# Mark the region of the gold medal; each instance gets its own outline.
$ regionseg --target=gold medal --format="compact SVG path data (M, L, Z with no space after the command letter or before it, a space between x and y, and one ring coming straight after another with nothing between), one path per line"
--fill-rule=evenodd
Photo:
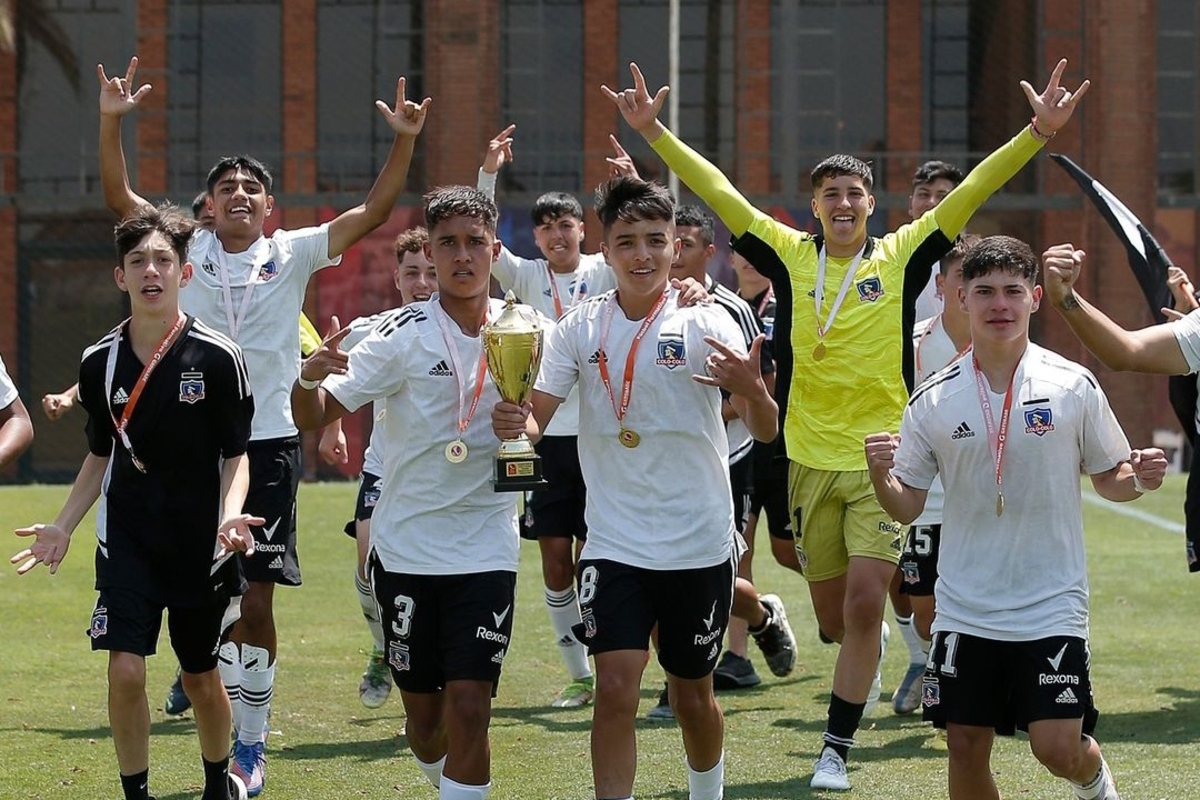
M468 453L468 449L464 442L460 439L459 438L447 445L444 452L445 457L447 461L453 464L461 463L466 460Z
M996 514L998 517L1002 515L1004 510L1004 499L1003 494L998 492L996 504Z
M820 361L824 359L826 355L826 347L823 342L819 342L813 350L812 356L815 361Z
M617 437L621 444L627 448L636 448L640 443L640 435L636 432L630 429L622 427L619 432Z

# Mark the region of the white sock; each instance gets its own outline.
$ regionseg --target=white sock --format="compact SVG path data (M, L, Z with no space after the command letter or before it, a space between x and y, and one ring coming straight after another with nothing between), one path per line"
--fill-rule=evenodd
M384 633L378 607L372 595L370 586L355 570L354 577L355 588L362 613L373 638L375 650L381 652L384 648Z
M715 765L706 771L698 772L688 765L689 800L723 800L724 754L723 752Z
M903 640L908 648L911 663L926 663L928 655L928 644L921 638L914 625L914 614L904 618L897 615L896 622Z
M575 590L573 586L560 592L545 587L545 599L553 631L560 649L560 654L571 680L592 677L585 647L576 639L572 630L573 626L581 623L581 615Z
M273 692L276 663L267 664L268 653L265 649L243 643L242 648L242 671L241 698L243 709L242 718L238 725L238 740L245 744L261 743L266 726Z
M442 772L446 760L446 756L444 756L436 762L428 763L414 756L414 758L418 766L432 785L436 788L438 788L442 779Z
M439 791L439 800L487 800L491 786L490 782L483 785L467 785L458 783L442 775Z
M1096 775L1092 780L1085 784L1079 784L1069 781L1071 784L1076 796L1080 800L1096 800L1103 797L1108 788L1108 783L1102 759L1101 766Z
M242 714L242 706L240 689L242 676L240 652L236 643L226 642L220 646L218 653L218 671L230 701L234 731L239 728Z

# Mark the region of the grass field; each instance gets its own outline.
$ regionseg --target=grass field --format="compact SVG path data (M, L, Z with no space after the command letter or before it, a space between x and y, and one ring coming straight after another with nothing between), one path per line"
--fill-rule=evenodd
M355 690L370 642L352 591L353 545L340 531L353 506L355 486L348 484L303 485L300 498L301 550L305 586L276 595L281 644L265 798L436 798L404 747L402 708L396 695L378 712L361 707ZM1187 575L1181 534L1089 504L1085 507L1091 575L1093 677L1102 714L1098 734L1126 799L1200 798L1200 575ZM119 798L120 790L105 712L104 655L90 653L85 633L92 606L92 521L88 518L57 577L42 570L19 579L8 565L0 574L0 703L0 798ZM524 543L513 640L492 717L493 797L532 800L591 798L588 748L589 710L553 710L546 704L564 681L543 604L537 549ZM799 643L799 664L789 679L772 679L758 658L762 687L721 697L726 716L727 799L814 798L807 785L823 728L835 648L820 645L802 580L770 563L764 547L755 567L758 586L784 597ZM860 733L850 763L855 798L945 798L945 756L918 718L896 716L884 702ZM160 800L199 797L201 777L198 747L191 718L167 718L160 707L175 667L164 638L162 655L149 661L152 719L151 789ZM680 733L674 726L640 722L637 798L687 799ZM1018 738L999 742L992 762L1004 797L1031 800L1071 797L1069 787L1045 773ZM66 494L66 487L9 487L0 489L0 529L52 519ZM1181 517L1183 480L1175 476L1162 491L1139 500L1136 508L1174 521ZM885 698L902 676L908 660L898 636L886 659ZM652 665L643 684L643 713L656 699L660 675ZM14 536L7 552L20 549Z

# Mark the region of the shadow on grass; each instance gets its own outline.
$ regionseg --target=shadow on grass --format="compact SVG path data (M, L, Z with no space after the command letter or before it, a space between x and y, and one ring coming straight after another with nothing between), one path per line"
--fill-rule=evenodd
M1103 743L1107 741L1133 742L1159 744L1179 744L1200 742L1200 690L1177 687L1159 687L1155 692L1169 698L1169 704L1152 711L1138 711L1105 713L1103 709L1103 699L1100 700L1101 711L1097 729L1097 738Z
M307 742L295 744L289 744L278 750L268 750L268 759L302 762L344 758L354 762L367 763L387 760L411 755L408 749L407 740L403 734L391 733L384 738L372 740L359 739L333 742Z
M9 731L56 736L64 740L88 740L93 739L106 741L111 739L111 731L108 726L87 728L60 728L31 724L19 727L0 728L0 732ZM150 737L173 736L184 736L195 737L196 733L194 723L189 716L151 722Z

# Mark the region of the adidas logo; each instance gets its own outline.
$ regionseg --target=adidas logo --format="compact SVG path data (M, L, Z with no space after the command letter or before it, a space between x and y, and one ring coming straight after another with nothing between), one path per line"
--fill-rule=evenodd
M601 355L599 350L595 350L588 360L588 364L599 364ZM606 363L608 358L605 358Z
M1055 702L1059 704L1078 704L1078 698L1070 687L1068 687L1059 694Z
M972 438L976 435L970 428L965 421L960 423L956 429L952 434L950 438L953 440L959 440L968 438Z
M118 387L118 389L114 392L112 400L112 405L119 405L128 403L129 397L127 393L123 387Z
M268 569L274 570L283 568L283 560L281 555L277 555L268 565Z
M429 370L428 374L432 376L452 376L453 372L443 359Z
M502 648L490 659L493 663L502 664L506 654L506 648Z

